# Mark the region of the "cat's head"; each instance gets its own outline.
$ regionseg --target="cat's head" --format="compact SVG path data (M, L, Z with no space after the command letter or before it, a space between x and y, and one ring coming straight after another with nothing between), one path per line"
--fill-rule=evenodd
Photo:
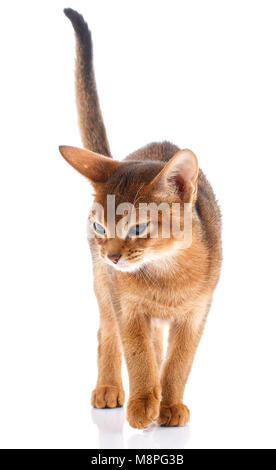
M183 240L191 244L192 217L197 191L198 163L195 155L189 150L180 150L166 163L156 160L125 160L120 162L87 150L62 145L59 150L66 161L91 182L94 189L94 202L89 218L89 236L93 237L99 246L100 256L109 264L121 271L134 272L149 263L162 262L169 263L174 257L178 250L184 247Z

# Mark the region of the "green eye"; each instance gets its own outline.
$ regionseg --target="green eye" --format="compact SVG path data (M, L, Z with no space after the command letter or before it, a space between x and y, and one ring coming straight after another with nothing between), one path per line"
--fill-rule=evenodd
M139 235L143 233L149 224L145 223L144 224L136 225L130 228L130 229L128 233L129 238L130 237L134 237Z
M103 226L95 222L94 221L93 225L95 232L102 235L105 234L105 230Z

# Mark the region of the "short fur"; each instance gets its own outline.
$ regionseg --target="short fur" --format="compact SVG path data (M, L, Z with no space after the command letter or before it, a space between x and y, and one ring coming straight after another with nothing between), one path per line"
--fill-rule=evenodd
M82 140L84 147L107 156L111 156L108 142L100 108L93 68L92 47L91 34L86 23L81 15L69 8L64 10L65 15L70 19L76 34L76 69L75 83L77 107L79 116L79 123Z
M62 146L60 150L65 159L76 169L90 180L95 190L95 201L106 207L106 195L115 194L116 207L122 202L130 202L137 205L141 202L192 202L193 236L191 246L182 251L172 238L164 239L137 238L129 239L101 237L96 234L89 240L94 265L94 287L100 311L100 328L98 334L98 378L96 387L92 394L92 405L99 408L112 408L123 405L124 395L121 377L121 348L124 353L129 375L130 393L127 409L127 418L131 426L142 429L157 418L160 425L173 426L184 425L189 419L189 411L182 401L185 386L219 276L221 261L220 213L213 191L204 174L198 167L195 155L189 150L182 151L170 142L153 143L131 154L121 163L100 155L111 156L100 111L93 72L91 35L81 15L74 11L66 9L65 13L72 22L76 34L77 44L76 77L77 101L83 145L93 152ZM119 253L127 266L133 266L133 270L122 271L106 261L109 253ZM170 322L167 357L163 361L162 340L162 321ZM92 210L90 216L92 223L96 212Z

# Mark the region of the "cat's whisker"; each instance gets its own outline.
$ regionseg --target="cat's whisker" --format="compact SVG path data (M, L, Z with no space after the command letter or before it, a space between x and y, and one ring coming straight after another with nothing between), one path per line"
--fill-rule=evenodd
M145 183L142 183L140 187L139 187L137 191L134 199L133 205L134 207L137 201L137 197L143 187L144 187Z
M92 405L102 408L120 406L124 403L121 375L121 344L123 347L129 374L131 395L128 404L128 421L134 427L142 428L149 425L154 417L159 416L159 424L183 426L189 419L189 410L181 401L197 345L201 335L210 306L213 292L218 279L221 261L220 214L212 189L205 176L199 168L196 156L188 149L182 150L167 141L160 143L154 142L131 154L123 161L113 160L101 114L93 71L93 60L91 36L87 24L79 13L71 9L65 9L65 13L72 23L77 37L76 85L79 119L84 149L62 145L59 150L67 162L90 181L95 191L95 201L89 217L87 231L94 264L94 284L100 312L98 360L99 372L97 384L92 396ZM162 341L151 327L156 319L170 321L169 347L161 385L159 375ZM108 228L108 196L114 196L115 222L122 220L123 238L117 231L112 235ZM160 208L161 204L166 211L166 218L179 223L174 225L181 237L177 244L172 228L167 237L161 237L161 227ZM137 222L137 207L140 200L147 202L148 221ZM189 201L191 219L184 217L184 225L176 209L185 205L185 201ZM133 214L128 210L117 211L119 205L124 204L129 208L130 200L137 224L128 227L126 223ZM185 251L185 235L192 226L192 249ZM145 230L149 223L154 229L155 237ZM129 213L124 221L118 216L125 216L125 212ZM139 239L140 233L146 236Z
M145 275L149 281L150 282L154 285L160 289L161 289L161 288L158 283L155 283L155 282L149 274L150 273L146 270L146 266L142 266L141 269L142 271Z
M140 271L140 272L143 278L143 279L148 287L149 287L149 285L147 281L145 276L143 275L145 274L141 268Z
M160 288L160 286L156 284L152 277L151 276L146 266L144 265L142 268L144 273L152 284L159 288Z

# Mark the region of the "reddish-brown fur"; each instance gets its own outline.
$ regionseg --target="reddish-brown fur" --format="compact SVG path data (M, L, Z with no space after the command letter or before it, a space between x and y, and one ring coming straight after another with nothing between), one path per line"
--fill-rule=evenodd
M211 186L197 164L197 159L191 151L181 151L174 145L167 142L151 144L131 154L122 163L103 157L100 153L110 157L109 147L99 109L91 59L91 44L86 23L80 15L72 10L66 10L66 14L72 22L77 36L77 94L80 124L84 146L92 151L63 146L60 150L65 159L76 169L90 180L95 190L95 201L105 208L107 195L115 195L116 206L123 202L134 203L136 207L142 202L165 202L191 203L193 232L191 246L181 250L181 241L176 243L173 237L164 240L159 233L157 238L112 238L94 233L89 240L94 265L94 286L100 310L100 328L98 334L98 381L92 396L92 405L99 408L120 406L125 402L121 376L121 350L123 350L128 370L130 395L127 408L127 417L131 426L141 428L148 425L156 418L161 425L175 426L184 425L189 419L189 411L182 401L185 386L219 276L221 260L220 213ZM132 271L121 271L106 262L106 256L112 253L119 253L128 266L134 266ZM162 320L170 323L167 355L163 361L162 344ZM93 207L90 216L90 224L97 220L97 212ZM108 229L105 209L105 219L101 223ZM87 70L89 69L91 81L87 82ZM123 216L116 215L117 221ZM81 62L85 56L87 63Z

